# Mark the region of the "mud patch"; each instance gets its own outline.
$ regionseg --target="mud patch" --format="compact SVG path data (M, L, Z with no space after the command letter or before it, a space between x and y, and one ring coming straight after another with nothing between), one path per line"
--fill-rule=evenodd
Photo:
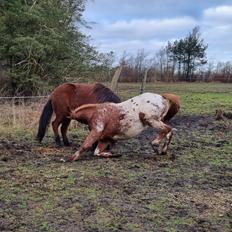
M173 163L168 156L157 156L150 145L151 140L157 133L151 129L146 131L137 138L117 143L113 149L114 153L122 154L122 157L113 159L99 159L93 156L91 151L87 153L77 162L64 164L56 162L59 158L72 154L84 138L77 138L76 134L72 135L73 146L66 148L58 148L54 147L51 140L49 145L40 145L30 139L10 138L4 138L0 140L0 231L7 231L224 231L230 231L232 223L232 185L232 136L232 129L230 121L215 121L211 116L186 115L176 117L170 124L177 129L170 147L169 155L175 153L176 159Z

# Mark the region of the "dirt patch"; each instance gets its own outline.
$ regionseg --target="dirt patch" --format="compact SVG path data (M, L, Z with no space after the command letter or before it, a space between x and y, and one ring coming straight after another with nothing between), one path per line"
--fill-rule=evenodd
M157 156L150 145L151 140L156 134L152 129L148 129L137 138L118 142L113 149L114 153L122 154L121 158L107 159L93 157L92 152L86 153L78 162L62 164L58 162L59 158L72 154L78 147L74 145L68 148L54 148L52 138L43 145L38 144L29 138L20 139L4 138L0 140L0 231L7 231L224 231L230 231L232 223L232 195L231 136L232 127L230 121L215 121L213 117L196 115L186 116L181 115L175 118L170 124L176 129L170 149L169 154L175 154L176 159L173 163L168 156ZM80 143L83 139L74 134L71 139Z

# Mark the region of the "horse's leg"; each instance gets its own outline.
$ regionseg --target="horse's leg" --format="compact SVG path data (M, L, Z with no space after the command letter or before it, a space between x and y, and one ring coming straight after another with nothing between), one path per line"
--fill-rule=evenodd
M161 121L155 121L151 123L150 123L153 128L160 130L159 134L152 142L153 145L159 145L160 143L167 134L172 131L172 128L169 126L165 124Z
M170 144L172 136L172 128L166 124L161 121L153 120L149 120L149 125L156 129L160 130L159 135L152 141L152 145L154 145L158 146L165 136L166 138L166 140L162 149L162 154L165 154L167 151L168 145Z
M115 155L110 152L104 152L104 151L107 147L112 145L112 142L110 140L106 140L104 141L102 140L98 142L98 145L94 152L94 155L101 157L109 158L112 157L117 157L120 155Z
M88 135L85 140L82 144L79 149L75 154L70 157L69 157L67 161L74 161L78 159L82 153L88 149L90 149L94 143L100 139L101 133L97 132L96 130L92 129Z
M166 154L167 152L168 147L171 141L173 135L173 131L171 130L170 132L166 134L166 139L161 151L161 154Z
M67 137L67 130L70 123L71 119L67 118L65 118L62 123L61 128L61 132L63 140L65 146L69 146L70 144Z
M54 121L52 123L53 130L55 137L55 141L58 146L61 146L61 143L58 128L59 130L59 125L61 124L62 120L62 118L60 117L56 117Z

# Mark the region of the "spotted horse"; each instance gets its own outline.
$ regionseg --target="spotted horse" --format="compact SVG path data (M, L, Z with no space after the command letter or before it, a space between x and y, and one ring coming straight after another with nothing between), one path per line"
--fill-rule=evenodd
M110 151L105 151L108 146L118 140L131 138L136 136L148 127L151 127L159 130L159 135L152 141L152 145L159 146L161 141L165 138L165 140L160 153L166 154L173 135L173 129L166 123L179 111L180 105L180 101L178 96L170 93L160 94L162 95L151 93L146 93L134 97L126 101L119 103L112 103L90 104L84 105L76 109L70 113L70 117L77 120L82 121L82 120L87 121L90 131L77 152L63 161L74 161L78 159L84 151L92 147L95 142L99 142L94 152L94 155L104 157L111 157L115 156Z

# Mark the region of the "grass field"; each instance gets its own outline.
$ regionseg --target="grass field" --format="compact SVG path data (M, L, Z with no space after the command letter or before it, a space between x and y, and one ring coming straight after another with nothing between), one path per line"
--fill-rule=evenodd
M174 135L168 156L156 155L148 142L155 136L155 132L149 129L136 138L118 142L113 149L113 153L121 154L121 157L112 159L102 159L94 157L91 152L86 153L80 160L74 163L60 163L59 159L71 154L77 149L88 131L83 127L79 129L73 126L69 132L69 136L72 143L71 147L55 148L51 131L47 135L42 144L38 144L34 139L38 118L42 105L36 106L24 106L25 117L17 117L16 125L10 125L12 111L5 108L1 112L0 133L0 231L156 231L197 231L210 231L230 232L232 227L232 121L228 119L224 121L215 121L214 116L216 108L221 108L232 113L232 84L200 83L186 84L182 83L170 84L154 83L146 86L146 91L159 92L174 92L181 97L182 106L179 114L170 122L177 130ZM129 84L119 83L119 94L122 99L126 99L139 93L139 88L138 84ZM175 161L170 160L170 155L176 155Z

